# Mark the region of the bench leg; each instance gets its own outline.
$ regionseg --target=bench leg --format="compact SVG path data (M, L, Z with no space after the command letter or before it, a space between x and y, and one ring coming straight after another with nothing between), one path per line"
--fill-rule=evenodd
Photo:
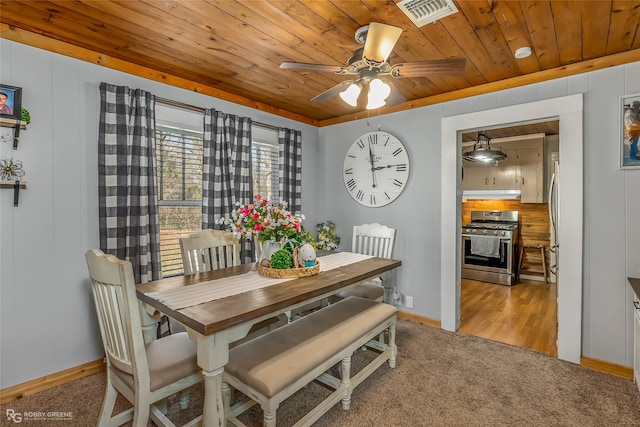
M346 390L346 394L341 401L343 410L350 410L351 394L352 391L350 374L351 368L351 357L349 356L342 359L341 368L341 383L340 387Z
M226 382L222 382L221 389L222 387L222 393L224 408L225 413L229 413L230 409L231 389L228 383Z
M389 364L390 368L395 368L396 366L397 347L395 343L396 324L392 324L389 328L389 347L391 350L391 355L389 359Z
M263 422L264 427L276 427L276 411L274 410L275 411L271 412L264 411L264 415Z

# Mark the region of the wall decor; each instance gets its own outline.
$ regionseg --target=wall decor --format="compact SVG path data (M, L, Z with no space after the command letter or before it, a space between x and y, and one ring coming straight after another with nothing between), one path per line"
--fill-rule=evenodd
M0 85L0 117L10 118L18 120L21 120L21 100L22 88L1 84Z
M408 182L409 174L409 155L402 142L392 134L380 130L363 134L355 140L345 155L343 166L343 178L347 192L357 203L367 207L381 207L392 203L402 192Z
M23 167L22 162L18 160L14 161L12 157L11 159L0 159L0 180L12 181L16 181L21 179L25 174Z
M620 115L621 119L620 126L620 168L625 169L629 169L640 168L640 93L638 94L620 96Z
M18 160L14 161L13 158L8 159L0 159L0 184L0 188L14 188L14 206L18 206L19 198L19 189L26 189L26 183L20 181L22 177L26 174L22 165L22 162ZM2 181L10 181L8 182L1 182Z

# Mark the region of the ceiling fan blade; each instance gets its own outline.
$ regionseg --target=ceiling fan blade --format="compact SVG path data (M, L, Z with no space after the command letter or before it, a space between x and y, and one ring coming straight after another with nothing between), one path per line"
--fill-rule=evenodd
M395 85L388 79L381 79L390 86L391 90L389 97L385 101L387 106L393 106L407 101L406 99Z
M344 90L351 84L355 82L352 80L348 80L340 83L323 92L310 100L314 102L318 102L325 101L337 95Z
M304 70L321 71L338 72L342 70L343 66L338 66L315 64L300 63L290 62L283 62L279 68L284 69Z
M391 67L390 73L393 77L400 78L425 77L432 75L448 75L463 74L467 59L461 58L456 59L434 60L421 62L399 63Z
M372 22L369 26L366 36L366 40L364 46L363 57L370 61L381 63L385 62L393 49L403 30L397 27L380 23Z

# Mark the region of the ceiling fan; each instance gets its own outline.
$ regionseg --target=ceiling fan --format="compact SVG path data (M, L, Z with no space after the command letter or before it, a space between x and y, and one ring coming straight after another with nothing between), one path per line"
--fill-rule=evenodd
M311 99L316 102L327 100L339 94L344 101L352 106L357 107L362 88L369 87L367 109L379 108L384 105L394 105L407 100L392 82L392 78L405 78L426 77L432 75L448 75L461 74L464 70L466 61L464 58L402 63L391 65L386 61L403 31L400 27L373 22L358 29L355 34L355 40L364 46L356 50L347 62L347 66L340 66L287 62L281 63L280 68L285 69L319 71L327 71L342 75L356 76L352 79L344 81L334 86Z

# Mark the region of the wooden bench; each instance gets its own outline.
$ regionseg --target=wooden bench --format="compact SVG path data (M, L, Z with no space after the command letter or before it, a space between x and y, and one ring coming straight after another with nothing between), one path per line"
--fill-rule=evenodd
M395 328L397 319L397 309L391 305L357 297L350 297L324 308L280 328L232 349L223 374L223 394L228 422L238 426L244 426L236 417L257 402L264 411L264 427L276 427L276 410L283 401L308 384L316 379L335 390L294 425L308 426L317 420L340 400L344 410L349 410L352 390L386 361L394 369L396 362ZM381 353L351 378L351 354L364 345L375 349ZM230 385L252 400L230 406ZM325 371L341 361L341 380ZM384 342L387 334L389 342Z

